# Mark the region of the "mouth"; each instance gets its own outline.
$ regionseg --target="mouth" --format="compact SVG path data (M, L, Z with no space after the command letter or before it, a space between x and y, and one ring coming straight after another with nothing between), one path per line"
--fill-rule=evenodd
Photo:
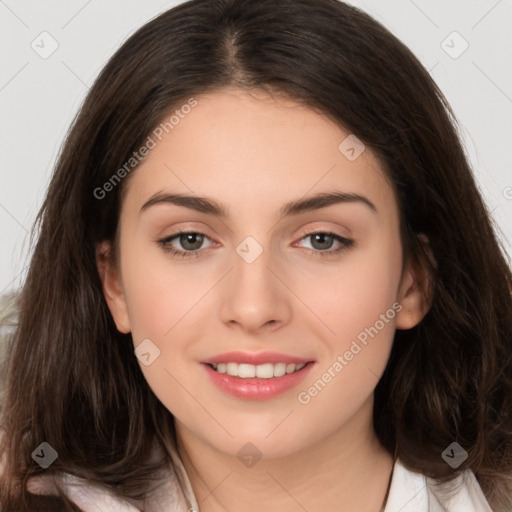
M299 386L309 374L316 365L316 361L287 357L274 354L270 357L273 361L264 360L262 353L257 356L237 353L238 362L232 360L228 357L220 356L209 361L203 361L200 366L204 369L211 383L225 394L238 399L258 401L267 400L277 397ZM252 360L254 364L246 361Z

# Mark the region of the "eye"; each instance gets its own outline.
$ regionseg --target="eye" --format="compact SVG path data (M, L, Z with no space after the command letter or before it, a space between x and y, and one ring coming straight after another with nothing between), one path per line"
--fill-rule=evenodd
M338 253L348 248L354 244L354 241L341 236L335 233L319 231L318 232L310 233L302 237L301 240L304 240L310 238L312 248L305 247L316 256L326 256L333 255L333 253ZM332 248L337 242L338 248L332 249Z
M202 245L205 239L211 240L208 236L203 233L192 231L180 231L156 242L164 249L164 251L169 253L174 257L190 258L198 256ZM184 250L176 249L173 245L173 240L176 239Z

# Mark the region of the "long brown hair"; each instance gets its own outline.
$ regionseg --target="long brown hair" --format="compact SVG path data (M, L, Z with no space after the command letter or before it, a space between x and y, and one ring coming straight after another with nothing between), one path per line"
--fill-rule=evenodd
M43 472L30 455L41 442L48 442L59 454L47 472L64 471L116 489L123 484L125 496L141 500L151 484L151 477L170 460L148 461L148 452L155 441L165 449L166 436L175 437L172 414L160 403L147 384L134 355L131 337L117 331L105 301L95 261L95 245L102 240L114 241L126 177L105 193L98 194L168 114L192 97L232 85L246 89L261 88L282 94L321 112L358 137L376 154L396 190L401 214L401 233L405 256L427 267L433 282L432 307L417 327L396 333L389 363L375 391L374 428L383 445L412 469L446 482L468 468L475 474L494 511L512 509L512 275L459 140L455 117L439 88L409 49L374 19L358 9L335 0L192 0L174 7L147 23L126 41L106 65L89 92L67 135L34 229L35 245L29 271L20 295L19 324L10 341L1 421L4 432L0 448L6 462L0 492L4 511L27 509L29 501L25 488L28 478ZM454 471L440 455L455 440L468 452L468 459ZM431 260L417 237L421 232L430 239Z

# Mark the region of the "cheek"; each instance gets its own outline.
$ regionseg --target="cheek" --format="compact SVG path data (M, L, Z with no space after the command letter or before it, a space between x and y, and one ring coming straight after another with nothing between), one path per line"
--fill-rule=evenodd
M302 282L300 292L331 331L332 336L328 337L339 350L361 332L372 326L392 307L396 300L402 265L399 239L393 232L374 240L369 247L347 254L336 264L315 275L310 275ZM384 327L387 338L394 326L394 321ZM396 312L392 309L387 316L394 318Z
M191 274L190 266L180 265L173 261L162 251L139 244L126 248L126 256L122 265L125 293L134 341L136 345L141 339L148 338L158 340L164 340L171 336L173 330L185 316L189 315L195 305L204 293L204 280L198 283L199 277Z
M190 341L190 332L187 327L194 318L195 306L205 294L205 280L191 275L184 267L172 262L165 254L139 244L126 244L122 266L123 284L126 297L134 348L145 346L144 352L150 352L149 364L145 364L143 359L139 357L140 368L149 386L162 403L170 410L187 409L187 396L182 387L188 378L182 362Z
M316 371L301 389L302 395L298 396L298 403L311 405L311 411L337 403L343 403L342 407L333 412L332 422L340 421L355 411L372 393L387 364L393 341L397 312L402 308L396 299L401 272L401 246L396 234L390 232L381 236L371 246L346 257L335 270L317 281L309 280L308 300L317 307L318 315L333 332L322 337L324 352ZM305 287L301 293L306 293Z

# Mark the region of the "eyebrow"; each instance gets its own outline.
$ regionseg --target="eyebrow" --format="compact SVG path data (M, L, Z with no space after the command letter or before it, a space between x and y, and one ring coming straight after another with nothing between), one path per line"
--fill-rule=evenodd
M335 204L352 203L359 203L366 206L374 213L378 213L376 206L367 198L359 194L335 191L330 193L325 192L295 200L285 204L280 210L280 218L292 216L307 212L318 210ZM229 217L228 209L222 204L213 199L206 197L201 197L180 193L166 193L161 191L156 193L145 202L141 208L140 214L152 206L160 204L173 204L187 208L202 213L210 214L218 217L225 218Z

